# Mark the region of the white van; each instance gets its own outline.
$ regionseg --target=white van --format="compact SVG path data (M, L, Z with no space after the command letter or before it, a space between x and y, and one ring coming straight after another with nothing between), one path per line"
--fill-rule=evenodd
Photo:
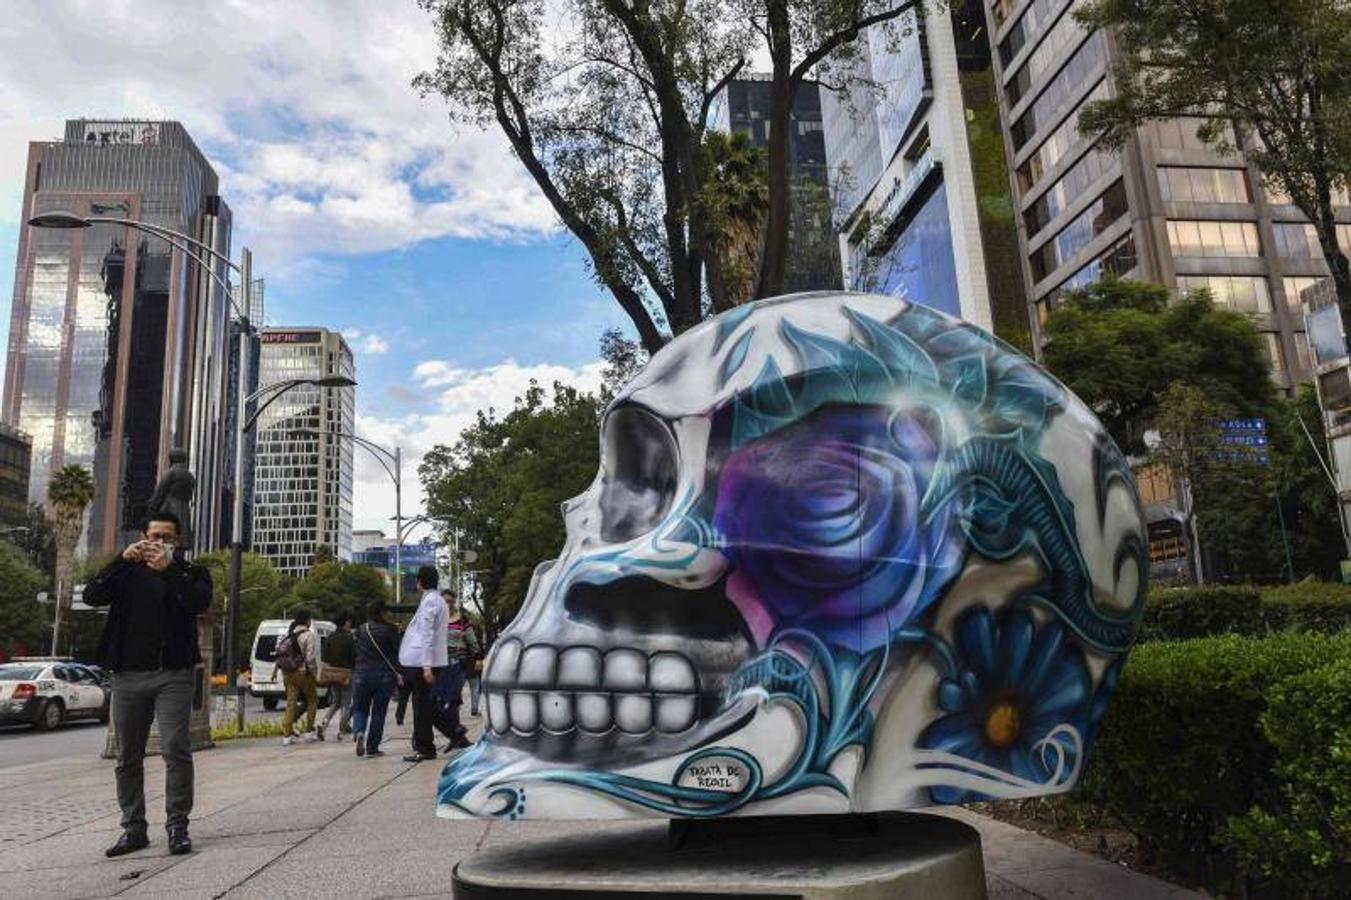
M250 694L263 700L264 709L275 710L286 695L282 672L277 669L275 662L276 647L281 638L287 633L291 619L265 620L259 624L252 647L251 662ZM312 620L311 627L320 640L315 653L321 653L323 640L336 630L336 625L330 621ZM319 690L319 705L323 707L328 705L328 689L322 686Z

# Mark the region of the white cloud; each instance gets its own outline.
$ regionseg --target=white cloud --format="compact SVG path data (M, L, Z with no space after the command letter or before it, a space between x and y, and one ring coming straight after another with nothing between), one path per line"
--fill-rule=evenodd
M516 397L522 396L533 380L550 387L556 380L591 392L599 388L604 363L597 362L577 368L548 364L522 366L511 360L482 369L458 369L445 360L428 360L414 367L411 380L422 389L437 388L435 410L393 418L358 416L357 434L385 447L400 447L403 455L403 514L408 518L423 511L422 490L417 470L424 454L438 444L453 445L467 425L472 424L478 411L493 408L502 413L511 408ZM357 450L354 502L356 528L379 528L393 534L394 490L390 477L371 455Z
M370 355L382 355L388 352L389 347L387 341L378 335L374 334L367 334L360 344L359 352Z
M361 337L362 333L360 329L353 327L343 328L341 332L342 336L349 342L354 341Z
M254 248L259 270L273 273L311 252L350 254L398 248L432 237L526 239L555 228L553 213L495 131L451 130L443 101L420 98L409 84L415 75L434 64L437 46L430 18L412 2L373 0L336 7L321 2L201 4L186 14L179 0L137 0L106 4L27 2L8 5L0 29L0 179L0 223L17 221L28 141L59 137L65 117L163 117L181 120L221 173L223 194L235 211L240 240Z

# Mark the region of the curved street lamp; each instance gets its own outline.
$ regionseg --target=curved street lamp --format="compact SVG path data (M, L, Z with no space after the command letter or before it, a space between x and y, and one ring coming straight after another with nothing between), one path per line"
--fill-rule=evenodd
M162 239L197 263L224 290L227 300L239 315L241 330L239 350L235 446L234 497L232 527L232 557L230 575L230 599L227 610L227 679L231 689L237 689L237 679L233 662L234 624L237 618L241 555L244 413L247 403L245 392L248 382L248 347L242 337L250 328L252 267L251 251L248 247L241 248L241 260L238 264L208 244L187 234L152 223L120 217L100 216L82 216L66 210L54 210L32 216L27 222L32 227L54 229L82 229L98 224L122 225ZM241 304L236 304L229 284L201 254L217 261L240 275Z

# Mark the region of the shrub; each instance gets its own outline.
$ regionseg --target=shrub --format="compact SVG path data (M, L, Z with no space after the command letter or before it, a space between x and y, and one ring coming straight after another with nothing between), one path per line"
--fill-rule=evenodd
M1261 720L1265 737L1278 756L1275 771L1281 782L1278 794L1253 807L1245 816L1231 820L1221 835L1221 841L1235 852L1241 868L1268 879L1281 896L1342 897L1351 883L1351 658L1345 658L1319 669L1283 680L1272 692Z
M1232 635L1184 641L1147 643L1136 648L1124 669L1083 780L1084 795L1136 834L1144 849L1177 872L1221 885L1237 875L1234 853L1215 841L1232 817L1245 815L1258 799L1276 794L1276 752L1260 725L1272 687L1285 677L1306 672L1331 660L1351 656L1351 635L1282 634L1262 639Z
M1216 587L1167 589L1150 593L1142 618L1140 640L1176 640L1227 634L1256 635L1266 631L1262 616L1261 595L1254 589L1246 587Z
M215 742L227 741L242 738L279 737L283 734L280 719L268 719L258 721L246 722L244 730L241 734L237 729L233 720L222 726L211 728L211 739Z
M1268 631L1308 631L1324 633L1333 633L1351 628L1351 585L1323 582L1301 582L1293 584L1264 589L1262 593L1262 613Z

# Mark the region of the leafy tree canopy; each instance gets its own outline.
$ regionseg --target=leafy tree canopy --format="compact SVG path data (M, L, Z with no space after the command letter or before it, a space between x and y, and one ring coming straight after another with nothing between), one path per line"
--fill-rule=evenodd
M1238 415L1265 415L1272 407L1276 397L1257 329L1247 316L1214 306L1209 295L1201 290L1173 300L1165 287L1126 279L1108 278L1070 294L1049 316L1044 330L1048 340L1043 353L1045 365L1097 414L1119 446L1128 454L1143 455L1145 431L1152 427L1162 393L1176 381L1205 390L1212 401Z
M6 542L0 542L0 647L7 655L22 655L45 651L50 635L52 606L39 604L36 600L37 593L47 588L47 576L35 566L22 551Z
M244 553L241 560L240 603L237 628L237 649L240 656L239 663L243 663L249 652L258 623L269 617L269 613L286 594L280 574L266 557L253 553ZM212 578L213 594L211 610L219 622L224 623L229 581L230 555L227 550L196 555L192 561L206 568ZM223 652L223 647L216 647L217 651Z
M344 610L357 614L375 600L391 601L390 590L381 571L369 566L337 560L319 562L312 567L306 577L294 583L289 593L275 600L268 612L268 618L280 618L301 608L307 608L317 617L331 620Z

